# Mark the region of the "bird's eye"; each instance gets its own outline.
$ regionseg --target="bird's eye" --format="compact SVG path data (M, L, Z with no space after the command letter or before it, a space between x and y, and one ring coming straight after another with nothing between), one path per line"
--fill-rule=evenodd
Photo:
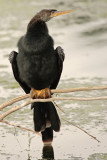
M58 10L52 10L51 13L53 13L57 11Z

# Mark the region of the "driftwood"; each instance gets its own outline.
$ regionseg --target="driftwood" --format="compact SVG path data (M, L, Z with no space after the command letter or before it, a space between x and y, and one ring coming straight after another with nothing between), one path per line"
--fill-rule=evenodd
M86 98L76 97L54 97L46 99L32 99L30 98L30 94L25 94L27 95L20 96L10 100L5 103L4 103L0 105L0 109L1 111L6 107L11 105L16 102L29 98L29 100L21 105L17 106L12 108L0 115L0 122L8 124L14 126L27 130L40 135L40 134L36 132L29 129L23 127L19 125L14 124L7 121L2 120L10 114L30 104L36 102L50 102L50 101L63 112L65 112L53 101L62 100L60 101L65 100L71 100L75 101L73 100L80 101L85 101L102 100L107 100L107 96L99 97ZM85 91L98 90L102 90L107 89L107 86L102 86L104 87L100 86L102 87L86 87L78 88L66 89L60 90L58 89L56 90L57 89L51 90L52 95L54 93L66 93L80 91ZM95 139L97 138L91 135L87 132L79 127L75 125L70 122L67 121L67 122L76 127L80 129L87 134L99 142L99 140Z

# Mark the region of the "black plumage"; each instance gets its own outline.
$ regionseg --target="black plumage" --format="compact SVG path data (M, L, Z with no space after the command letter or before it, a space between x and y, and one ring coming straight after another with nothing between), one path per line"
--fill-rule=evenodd
M55 16L60 15L61 12L59 12L55 10L42 10L34 16L28 24L26 34L19 39L18 44L18 53L14 51L10 54L9 58L11 63L14 76L16 80L20 85L26 93L29 93L32 88L39 90L46 88L55 89L57 86L60 79L61 74L63 66L64 57L65 57L63 50L61 47L56 47L58 48L54 49L54 42L52 38L49 34L48 29L46 23L49 19ZM35 131L41 131L42 135L43 142L51 142L53 138L53 130L55 131L59 131L60 129L60 120L56 110L53 104L54 103L49 102L47 103L34 103L32 104L32 108L34 108L34 125Z

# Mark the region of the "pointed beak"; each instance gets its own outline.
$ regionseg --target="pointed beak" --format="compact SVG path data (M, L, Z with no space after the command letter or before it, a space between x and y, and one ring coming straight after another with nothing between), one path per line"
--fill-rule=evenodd
M50 18L51 18L61 15L66 14L74 11L72 10L68 10L70 11L57 11L51 14Z

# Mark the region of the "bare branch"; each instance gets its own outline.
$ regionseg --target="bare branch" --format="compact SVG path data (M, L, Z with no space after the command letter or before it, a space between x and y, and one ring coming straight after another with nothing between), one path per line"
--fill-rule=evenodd
M104 97L96 97L88 98L74 97L56 97L45 99L32 99L31 98L30 103L39 102L48 102L53 101L66 100L70 100L83 101L87 101L100 100L107 100L107 96L102 96Z
M70 97L56 97L45 99L31 99L25 103L19 106L11 108L11 109L4 113L0 115L0 120L3 120L7 115L11 114L11 113L16 111L23 107L24 107L32 103L37 102L47 102L59 100L74 100L78 101L76 100L81 101L86 101L101 100L107 100L107 96L103 97L98 97L88 98L84 98Z
M14 112L32 103L37 102L50 102L50 101L62 111L65 112L53 101L62 100L69 100L84 101L102 100L107 100L107 96L102 96L104 97L95 97L89 98L73 97L54 97L46 99L31 99L21 105L14 107L4 113L0 115L0 122L8 124L14 126L30 131L35 133L35 131L30 130L18 125L14 124L11 123L3 120L5 117ZM51 90L51 93L66 93L70 92L83 91L100 90L102 90L107 89L107 87L105 86L103 87L89 87L75 88L71 89L55 90ZM16 102L26 99L26 98L30 98L30 94L25 94L27 95L20 96L8 101L8 102L5 103L0 106L0 110L1 110L6 107ZM79 127L67 121L69 123L78 128L93 138L99 142L100 142L100 141L96 139L97 138L91 135L87 132ZM37 134L39 134L38 132Z
M61 100L69 100L82 101L87 101L100 100L107 100L107 96L102 96L104 97L96 97L88 98L74 97L56 97L45 99L31 99L31 100L27 102L30 102L26 105L36 102L47 102ZM0 106L0 110L1 110L6 107L8 106L8 102L5 103ZM16 102L20 100L16 100L15 102L15 98L13 103L11 99L11 104L12 104ZM9 104L10 106L10 101Z
M102 90L107 89L107 86L102 86L104 87L101 86L99 87L86 87L76 88L68 89L64 89L60 90L62 89L57 89L51 90L51 93L66 93L70 92L83 91L99 90ZM27 98L30 98L30 94L25 94L27 95L20 96L8 101L8 102L1 104L0 109L1 110L6 107L12 104L21 100L23 100ZM105 100L103 99L99 99L100 100ZM99 100L97 99L95 99L95 100ZM76 100L78 99L73 99Z
M73 123L70 122L61 117L61 119L65 121L70 124L79 129L94 139L98 142L100 142L97 138L90 134L86 131Z
M20 109L29 104L30 104L30 101L27 102L23 104L12 108L4 113L0 115L0 122L2 120L7 116L12 113Z
M54 105L55 106L58 108L64 113L65 113L64 110L61 109L62 108L58 106L55 102L56 101L52 101L52 102Z
M97 87L98 86L94 87L86 87L76 88L68 89L64 89L60 90L62 89L57 89L51 90L51 93L65 93L72 92L81 91L85 91L98 90L102 90L107 89L107 86L101 86Z
M27 131L29 131L38 135L40 136L42 135L38 132L36 132L30 129L28 129L17 124L14 124L7 121L1 120L0 122L13 126L23 129Z
M30 97L30 94L27 94L20 96L12 99L0 105L0 110L1 110L6 107L11 105L16 102L23 100Z

